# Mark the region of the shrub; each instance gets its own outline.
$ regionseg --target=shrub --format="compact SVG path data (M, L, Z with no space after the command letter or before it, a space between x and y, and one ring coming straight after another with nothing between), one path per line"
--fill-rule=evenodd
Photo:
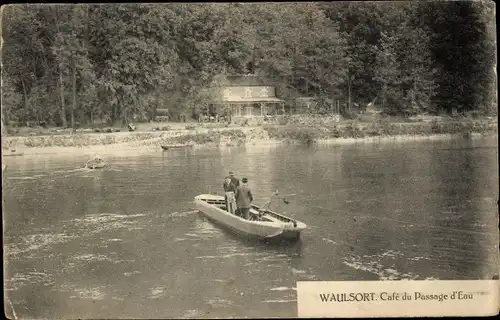
M288 116L282 115L280 115L276 117L277 123L280 125L285 125L289 123L290 118Z
M336 124L333 128L330 128L329 137L334 138L340 138L342 136L341 131Z
M246 134L241 130L226 130L218 133L219 134L222 136L234 137L239 138L245 138L246 136Z
M365 132L362 130L361 129L357 123L351 123L345 127L343 133L344 133L343 136L345 138L361 138L365 136Z
M436 119L433 119L431 122L431 131L433 134L437 134L441 133L442 128L441 127L439 123Z
M317 139L319 135L319 131L315 129L311 128L303 128L299 127L287 128L281 128L272 127L264 129L267 131L270 138L281 139L287 139L299 141L306 144L314 143L316 139Z
M359 118L359 114L355 112L347 110L343 113L343 115L344 119L351 120L355 120Z

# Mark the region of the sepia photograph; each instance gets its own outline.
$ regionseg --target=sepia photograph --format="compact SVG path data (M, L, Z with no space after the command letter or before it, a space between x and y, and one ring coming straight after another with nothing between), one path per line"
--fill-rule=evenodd
M1 7L1 121L4 312L8 319L195 319L320 317L334 311L352 317L353 302L378 303L405 300L425 312L425 301L453 299L475 304L478 288L442 286L437 281L497 281L499 276L497 43L494 1L393 1L61 4L14 4ZM323 284L320 293L310 293L316 304L300 304L302 282ZM403 291L376 293L378 283L407 284ZM369 290L350 291L354 282L370 282ZM430 283L434 291L417 290L413 283ZM466 316L468 303L457 309Z

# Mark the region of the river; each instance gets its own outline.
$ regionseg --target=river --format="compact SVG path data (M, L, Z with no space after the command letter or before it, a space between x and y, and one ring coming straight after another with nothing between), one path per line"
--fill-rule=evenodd
M498 272L498 225L497 221L498 167L497 137L473 140L410 141L311 146L281 145L158 151L127 155L103 155L110 165L107 169L92 171L78 168L88 159L83 155L11 157L3 160L7 165L3 185L6 310L20 317L53 318L136 318L296 317L296 281L309 280L489 279ZM265 203L275 189L286 198L288 204L276 197L270 208L304 221L309 227L298 243L285 246L265 245L249 242L214 225L193 209L193 197L208 190L221 192L222 178L232 169L240 177L248 177L257 204Z

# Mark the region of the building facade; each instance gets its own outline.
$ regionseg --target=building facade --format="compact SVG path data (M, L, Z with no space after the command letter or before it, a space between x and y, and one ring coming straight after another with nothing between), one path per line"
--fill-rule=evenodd
M215 98L209 106L210 114L226 115L232 118L243 118L264 117L270 115L284 114L284 109L285 101L277 97L275 87L263 78L255 76L227 76L224 85L216 88Z

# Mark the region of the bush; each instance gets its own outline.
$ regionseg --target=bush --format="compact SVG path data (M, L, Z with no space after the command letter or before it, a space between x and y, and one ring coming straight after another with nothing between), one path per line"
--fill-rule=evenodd
M390 123L389 119L385 118L379 118L375 120L370 124L369 124L366 130L366 134L369 136L378 136L389 135L393 134L399 130L402 126L398 128L397 128L393 125Z
M311 128L303 128L299 127L291 128L278 128L273 127L265 129L270 138L281 139L287 139L299 141L306 144L314 143L317 138L318 138L319 134L318 130Z
M301 143L309 144L314 143L318 136L317 132L312 129L306 128L308 129L301 129L297 131L291 131L293 132L292 137L297 140L303 142Z
M276 117L277 123L280 125L285 125L289 123L290 119L288 116L284 115L280 115Z
M434 118L431 122L431 132L434 134L440 134L442 130L442 129L439 122L435 119Z
M361 138L365 136L365 132L362 130L361 129L358 124L354 123L351 123L345 127L343 137L346 138Z
M186 125L185 128L187 130L194 130L197 128L193 125Z
M246 136L246 134L241 130L225 130L227 131L222 131L217 133L221 135L222 136L234 137L239 138L245 138Z
M355 120L359 118L359 114L355 112L347 110L343 113L343 115L344 119L351 120Z
M342 135L341 131L336 124L334 127L330 129L329 136L332 138L340 138Z

